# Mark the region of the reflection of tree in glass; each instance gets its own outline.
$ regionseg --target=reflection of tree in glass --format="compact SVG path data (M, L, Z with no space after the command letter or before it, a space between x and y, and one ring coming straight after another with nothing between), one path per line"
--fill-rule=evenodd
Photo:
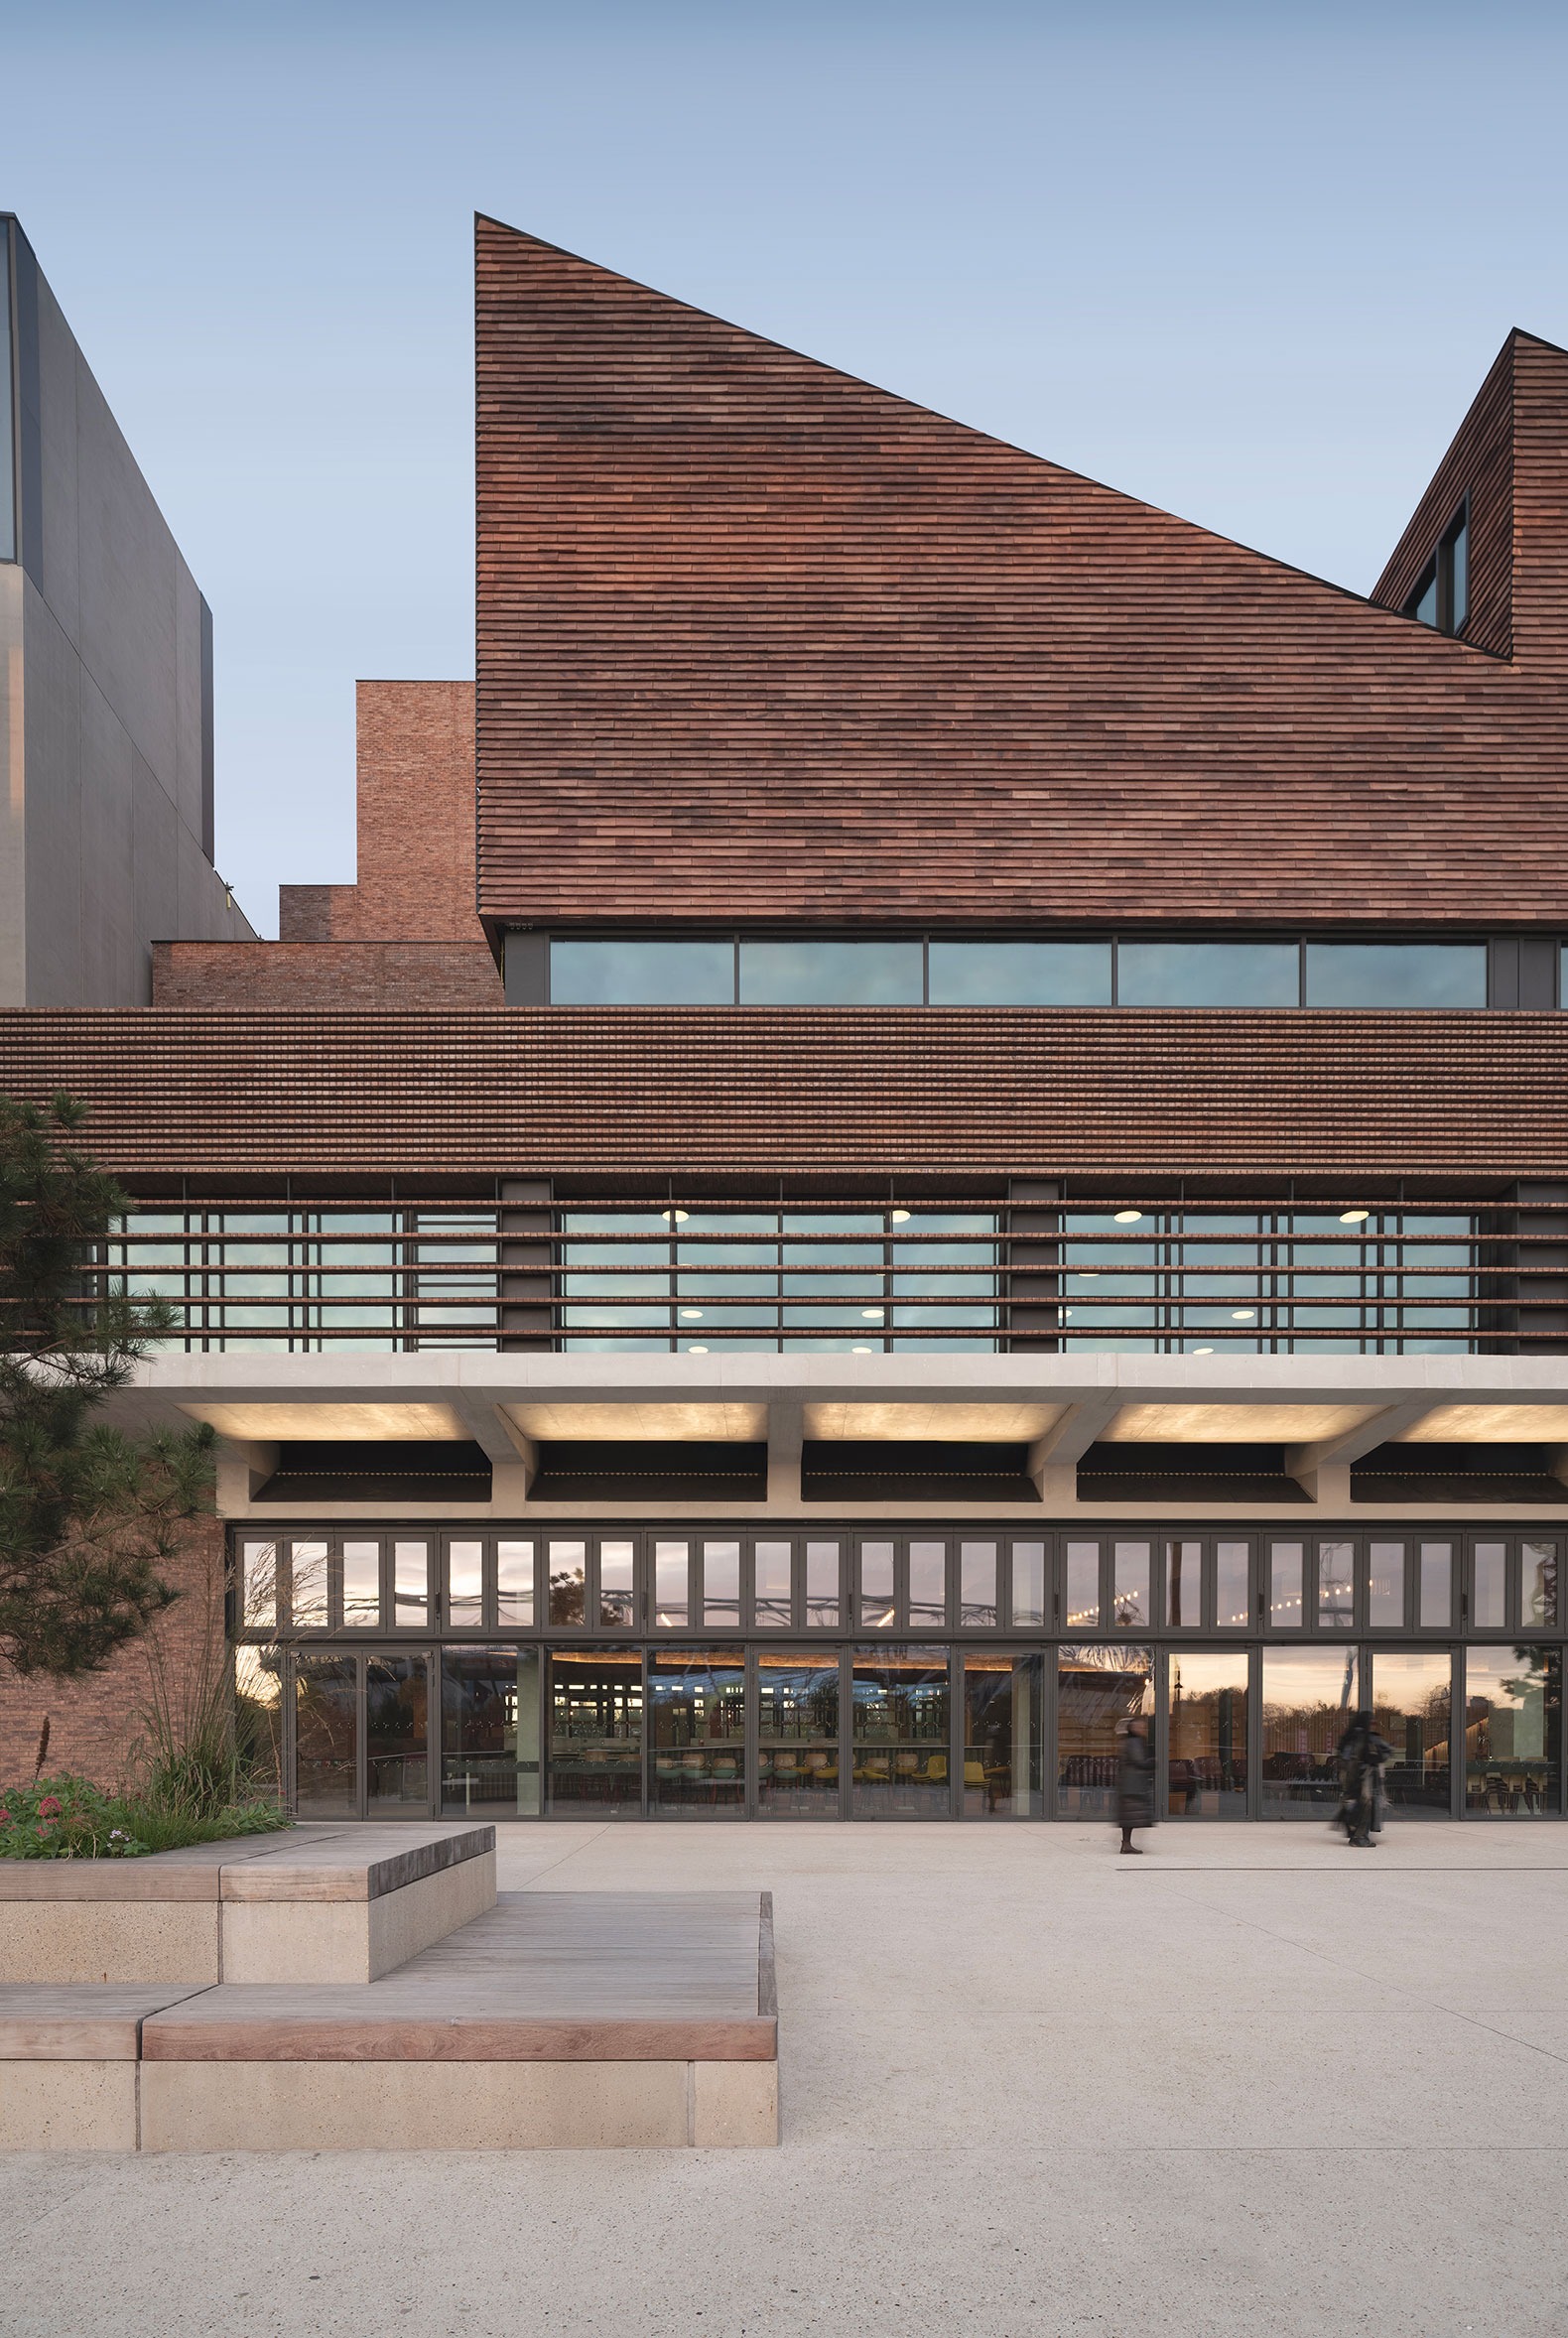
M277 1793L281 1777L282 1740L281 1652L276 1648L244 1644L235 1649L235 1741L237 1754L251 1774L256 1790Z
M1541 1696L1549 1706L1557 1703L1555 1671L1550 1659L1550 1652L1537 1646L1515 1646L1512 1652L1515 1661L1525 1668L1522 1677L1503 1679L1499 1684L1502 1692L1514 1702L1522 1704L1531 1696Z
M568 1569L561 1572L550 1574L548 1580L549 1619L553 1624L581 1624L584 1620L584 1577L580 1570Z

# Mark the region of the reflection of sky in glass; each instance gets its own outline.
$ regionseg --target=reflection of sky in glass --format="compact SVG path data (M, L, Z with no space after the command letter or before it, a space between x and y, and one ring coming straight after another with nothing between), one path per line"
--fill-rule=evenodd
M555 940L550 949L550 993L552 1004L678 1005L731 1005L734 993L734 946L729 940Z
M1293 1007L1299 1003L1299 946L1293 942L1122 941L1117 946L1117 996L1119 1004L1160 1007L1183 1006Z
M1270 1348L1355 1354L1363 1340L1295 1336L1361 1332L1372 1351L1449 1353L1467 1348L1474 1325L1474 1224L1464 1215L1368 1211L1348 1222L1340 1213L1144 1211L1128 1206L1123 1227L1112 1212L1064 1211L1061 1217L1062 1328L1073 1343L1097 1351L1149 1342L1124 1338L1143 1329L1162 1333L1173 1350L1206 1346L1232 1353Z
M1346 943L1309 942L1306 946L1306 1004L1310 1007L1381 1009L1457 1009L1486 1007L1487 952L1485 944Z
M740 947L740 997L742 1004L777 1005L868 1005L921 1004L924 984L923 948L919 942L888 940L857 942L806 940L744 940Z
M931 942L929 949L929 996L932 1006L1028 1005L1109 1005L1111 996L1111 946L1107 941L1065 942Z

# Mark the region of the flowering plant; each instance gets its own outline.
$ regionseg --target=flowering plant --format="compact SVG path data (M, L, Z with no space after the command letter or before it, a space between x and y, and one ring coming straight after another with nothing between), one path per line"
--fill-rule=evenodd
M121 1805L87 1780L71 1776L40 1779L30 1786L7 1788L0 1796L0 1858L29 1859L131 1857L146 1855L150 1847L127 1826L115 1823L125 1815Z

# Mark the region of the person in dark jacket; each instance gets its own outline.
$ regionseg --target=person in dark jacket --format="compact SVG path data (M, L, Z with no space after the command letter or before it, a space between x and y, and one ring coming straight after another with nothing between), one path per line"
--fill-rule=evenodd
M1147 1724L1143 1716L1133 1716L1124 1727L1118 1771L1116 1816L1121 1829L1121 1854L1141 1855L1140 1847L1133 1845L1132 1830L1153 1824L1153 1760L1147 1733Z
M1371 1710L1358 1710L1341 1739L1337 1750L1341 1780L1341 1800L1335 1821L1344 1827L1350 1846L1372 1847L1372 1837L1382 1829L1383 1773L1393 1750L1375 1732Z

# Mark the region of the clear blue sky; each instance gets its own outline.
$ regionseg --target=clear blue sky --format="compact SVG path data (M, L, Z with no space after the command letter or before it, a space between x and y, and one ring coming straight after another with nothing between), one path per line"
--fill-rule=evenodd
M1356 589L1367 589L1510 325L1568 342L1568 13L1559 4L1215 0L588 0L242 6L0 1L5 99L0 205L15 207L215 612L220 864L260 929L274 931L277 882L351 878L353 678L472 674L471 213L478 208Z

